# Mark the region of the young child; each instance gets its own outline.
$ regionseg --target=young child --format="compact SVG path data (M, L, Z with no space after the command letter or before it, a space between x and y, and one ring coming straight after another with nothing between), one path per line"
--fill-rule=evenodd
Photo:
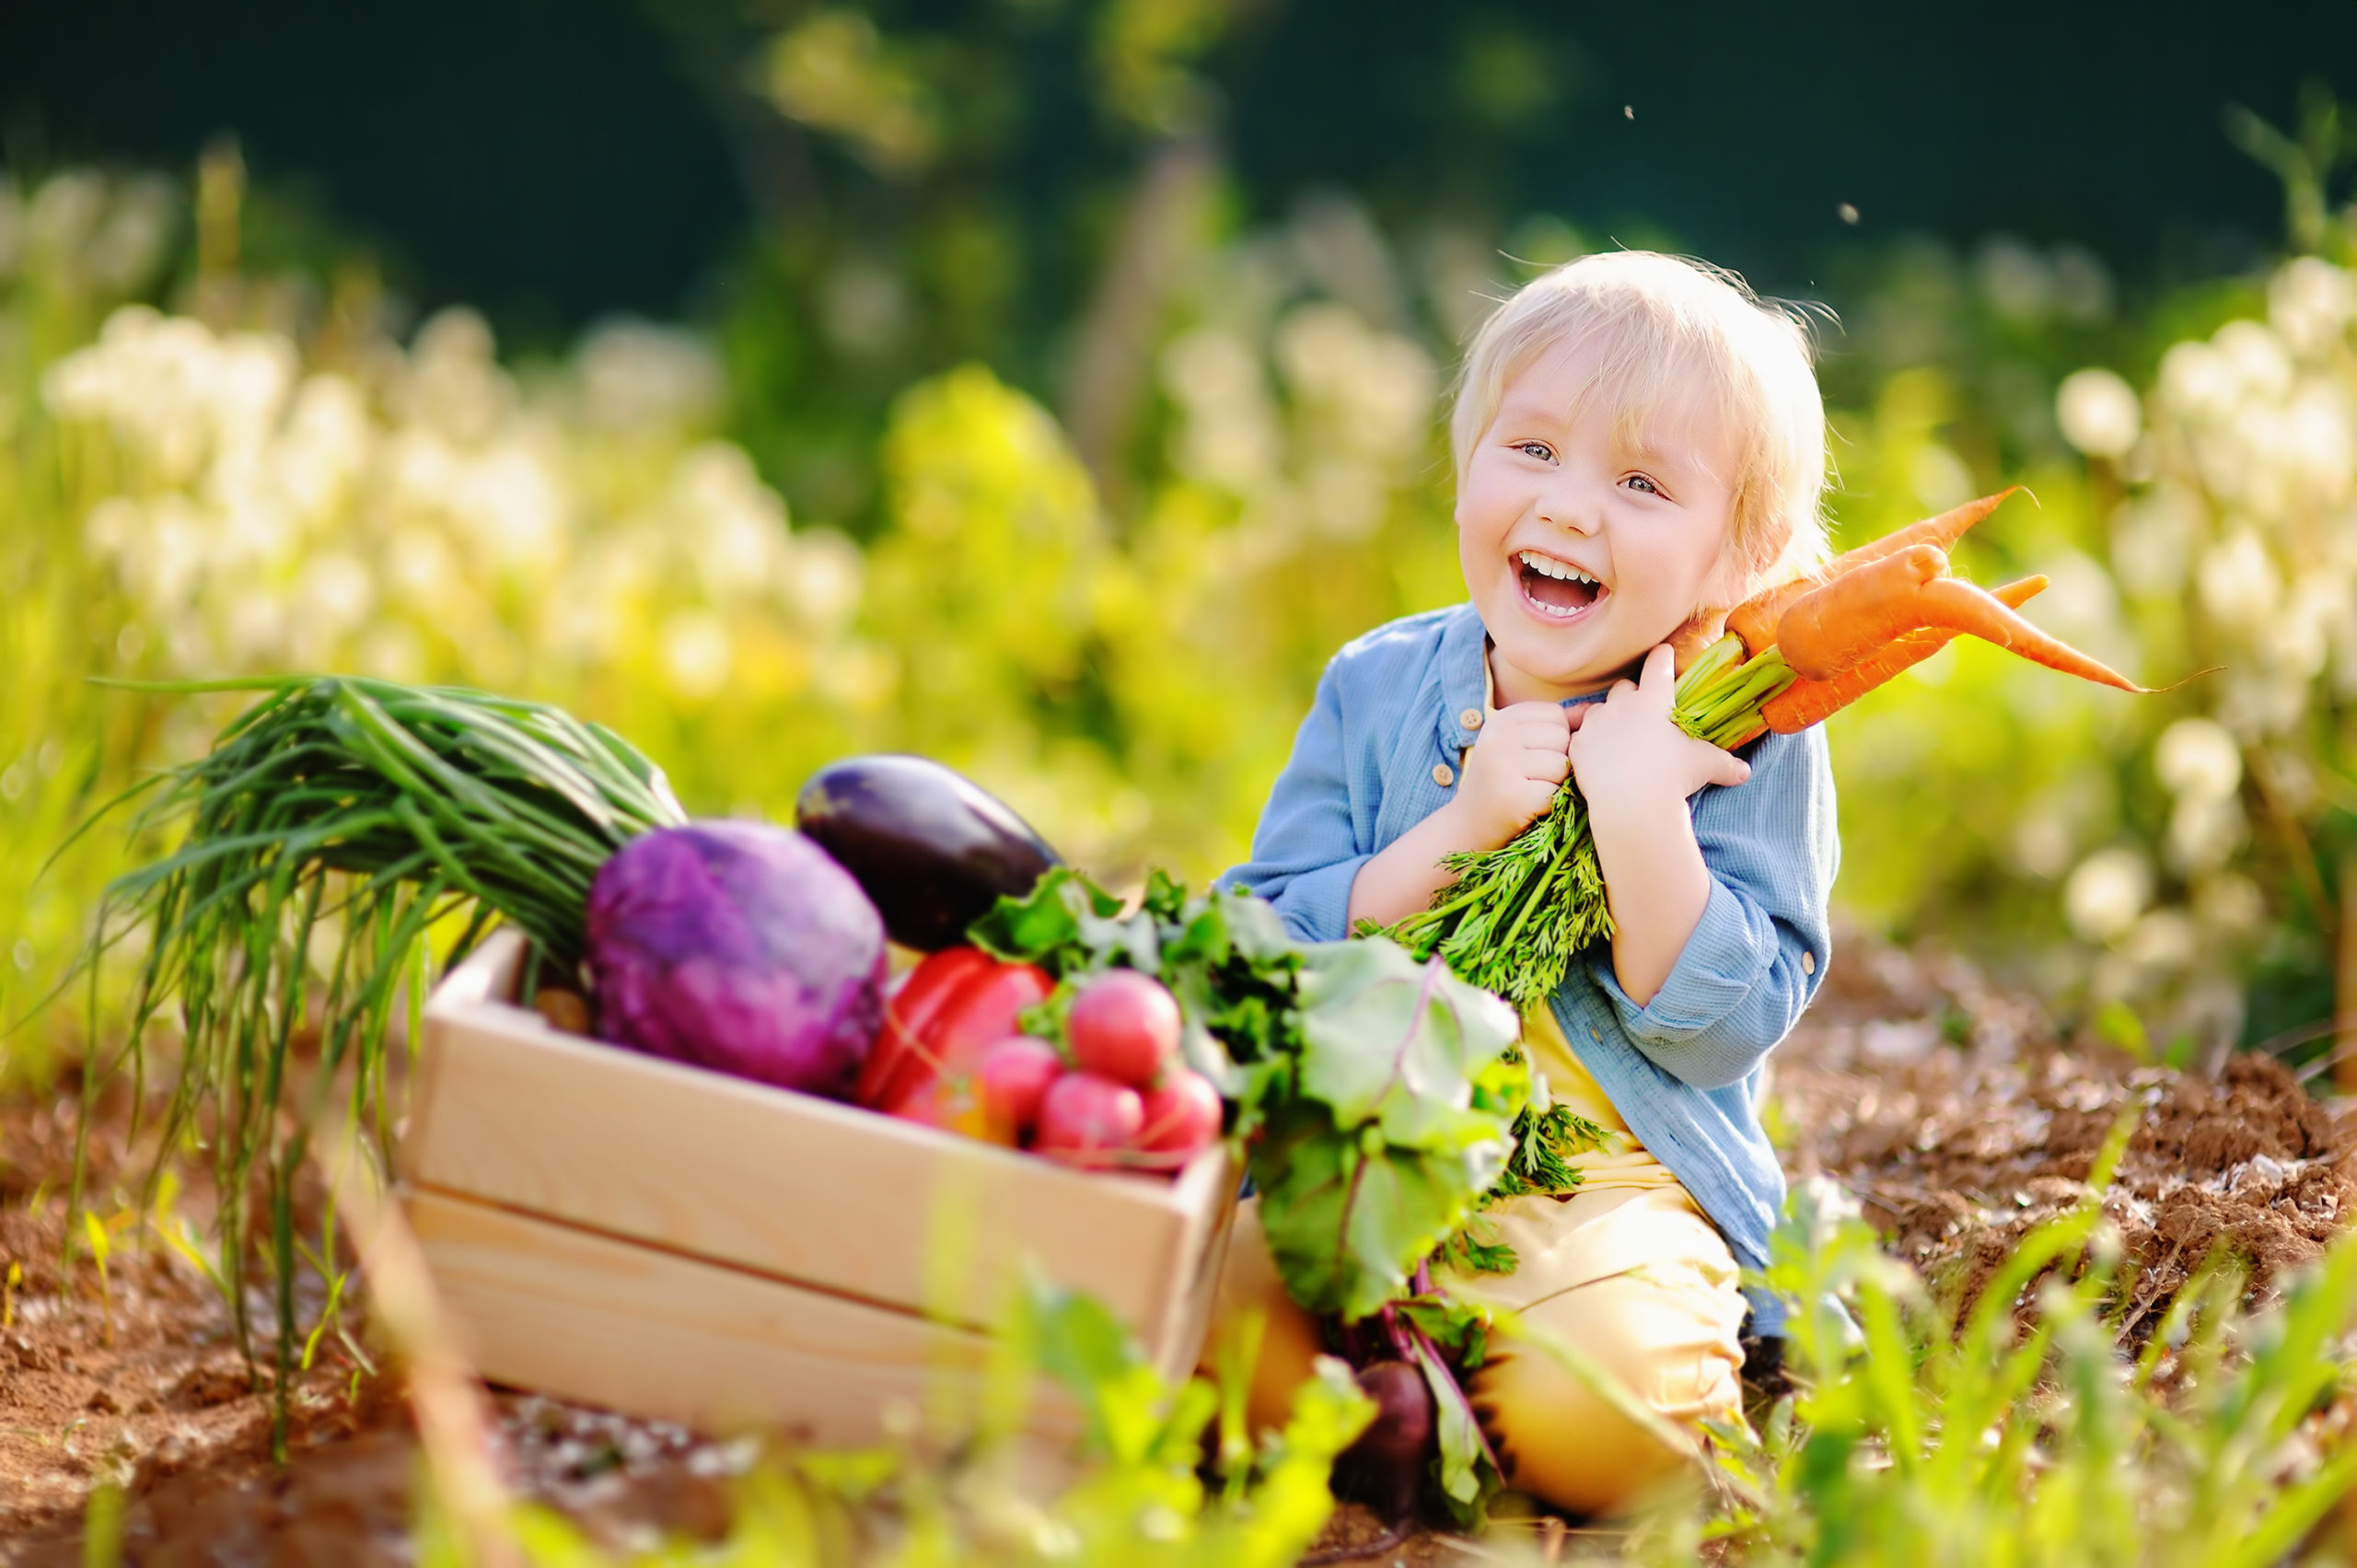
M1448 878L1441 856L1502 845L1543 810L1568 774L1584 793L1617 934L1525 1018L1525 1050L1554 1097L1617 1134L1570 1196L1514 1199L1490 1215L1520 1260L1511 1275L1445 1275L1457 1297L1493 1305L1576 1348L1678 1430L1740 1418L1741 1265L1761 1265L1784 1185L1757 1111L1764 1058L1806 1006L1829 957L1828 894L1839 859L1832 783L1821 733L1763 737L1737 757L1687 736L1671 722L1672 633L1823 558L1824 416L1801 328L1724 273L1657 253L1613 253L1577 260L1530 283L1492 314L1471 344L1452 417L1460 559L1471 602L1378 627L1334 656L1260 822L1250 859L1224 880L1268 898L1297 937L1325 940L1418 911ZM1617 1511L1687 1462L1538 1348L1503 1337L1468 1388L1514 1486L1583 1515ZM1251 1203L1246 1205L1220 1285L1222 1316L1265 1310L1270 1323L1254 1393L1255 1421L1278 1419L1320 1346L1317 1328L1284 1297ZM1751 1303L1753 1332L1779 1333L1779 1309L1764 1296Z

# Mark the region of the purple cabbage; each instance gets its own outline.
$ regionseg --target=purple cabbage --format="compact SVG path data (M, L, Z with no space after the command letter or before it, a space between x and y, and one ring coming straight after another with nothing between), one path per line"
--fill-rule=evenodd
M594 981L601 1036L647 1052L768 1084L840 1098L848 1098L881 1021L887 958L882 919L851 876L801 833L763 823L714 820L650 831L628 843L598 868L586 911L586 956Z

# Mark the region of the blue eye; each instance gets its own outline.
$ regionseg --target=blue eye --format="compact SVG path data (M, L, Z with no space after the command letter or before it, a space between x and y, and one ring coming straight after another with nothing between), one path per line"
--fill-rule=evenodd
M1662 494L1657 485L1649 478L1640 473L1629 477L1624 482L1630 485L1640 488L1643 493L1653 494Z
M1542 461L1551 461L1553 457L1551 449L1544 442L1529 441L1516 444L1515 449L1534 457Z

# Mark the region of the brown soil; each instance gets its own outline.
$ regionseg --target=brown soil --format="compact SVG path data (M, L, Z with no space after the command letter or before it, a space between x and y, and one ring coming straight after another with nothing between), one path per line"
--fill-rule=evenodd
M1798 1175L1828 1173L1862 1200L1867 1215L1941 1293L1966 1308L2026 1231L2084 1201L2090 1172L2117 1123L2132 1109L2134 1126L2103 1204L2124 1241L2131 1299L2122 1330L2134 1342L2162 1321L2176 1293L2212 1254L2247 1268L2256 1293L2319 1254L2357 1192L2349 1156L2357 1144L2357 1108L2337 1111L2314 1098L2286 1067L2266 1056L2235 1055L2216 1076L2140 1064L2093 1041L2061 1042L2037 1006L1992 989L1968 965L1852 943L1855 961L1836 963L1820 1001L1776 1058L1775 1099L1793 1135L1785 1163Z
M1849 938L1817 1006L1775 1058L1774 1099L1794 1175L1828 1174L1858 1195L1892 1246L1953 1297L1970 1300L2027 1228L2077 1203L2106 1134L2131 1106L2137 1120L2116 1182L2103 1196L2132 1262L2124 1319L2131 1339L2151 1332L2192 1270L2217 1250L2247 1262L2256 1289L2317 1254L2351 1202L2357 1118L2330 1112L2271 1060L2236 1057L2217 1078L2155 1068L2057 1038L2043 1010L1954 960L1922 957ZM67 1280L58 1274L75 1111L70 1098L0 1100L0 1277L16 1266L0 1328L0 1565L80 1563L80 1511L101 1481L123 1488L126 1561L137 1563L360 1563L408 1562L415 1446L400 1392L330 1335L290 1394L286 1462L271 1458L272 1393L250 1376L220 1295L196 1267L168 1249L118 1236L105 1284L86 1255ZM516 1493L554 1506L603 1545L644 1548L665 1534L712 1539L726 1529L728 1482L752 1454L679 1429L502 1390L492 1397L497 1468ZM1428 1531L1386 1548L1381 1524L1355 1506L1342 1511L1319 1545L1329 1554L1374 1546L1368 1562L1440 1564L1493 1550ZM110 1102L92 1150L94 1207L111 1214L134 1185L140 1162L122 1145L126 1104ZM1500 1528L1577 1556L1588 1540L1542 1521L1508 1520ZM201 1194L189 1195L181 1212L203 1218ZM312 1311L324 1295L311 1279L303 1293Z

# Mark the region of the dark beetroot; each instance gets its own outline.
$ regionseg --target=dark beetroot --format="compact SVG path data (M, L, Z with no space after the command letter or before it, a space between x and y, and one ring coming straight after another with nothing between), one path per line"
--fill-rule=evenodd
M820 771L806 783L796 800L795 825L847 870L879 911L892 941L921 951L935 952L964 942L966 928L1004 896L1022 898L1060 857L1013 809L954 770L923 757L882 754L847 759Z
M1422 1370L1402 1359L1372 1363L1356 1373L1357 1383L1377 1407L1372 1423L1335 1462L1334 1485L1335 1493L1364 1504L1391 1523L1405 1520L1413 1511L1436 1442L1434 1400Z

